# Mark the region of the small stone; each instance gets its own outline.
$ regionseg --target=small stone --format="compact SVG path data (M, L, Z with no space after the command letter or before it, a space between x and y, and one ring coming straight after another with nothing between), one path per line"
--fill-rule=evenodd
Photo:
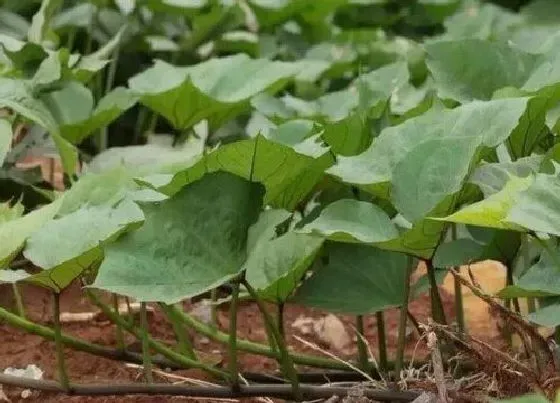
M190 314L199 320L207 324L212 324L212 310L210 305L203 300L200 302L194 305L190 311Z
M313 330L320 340L336 350L343 351L351 342L351 338L344 325L338 317L332 314L330 314L314 322L313 326Z

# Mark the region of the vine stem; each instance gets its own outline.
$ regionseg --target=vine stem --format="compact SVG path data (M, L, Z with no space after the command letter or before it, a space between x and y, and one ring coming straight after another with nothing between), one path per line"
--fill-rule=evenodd
M427 269L427 274L429 279L430 285L430 290L432 314L434 321L445 326L447 323L443 306L437 283L435 271L432 260L428 258L425 262Z
M284 339L285 335L285 323L284 319L285 305L283 302L281 302L277 304L277 315L278 329L280 334Z
M144 375L147 383L153 383L152 364L150 350L149 334L148 325L146 306L146 302L141 302L140 309L141 332L142 338L142 350L144 371Z
M398 329L397 352L395 367L395 372L398 380L400 377L400 373L404 364L404 355L406 344L406 326L407 322L408 306L410 295L410 278L412 270L413 260L412 256L408 256L407 259L404 282L404 287L403 300L400 309Z
M388 371L388 359L386 337L385 322L384 315L383 311L377 311L376 314L377 329L378 337L379 362L380 370L383 371Z
M218 327L218 313L217 304L218 296L218 292L217 288L215 288L211 290L211 301L210 308L211 318L211 322L214 327Z
M290 381L295 399L299 401L303 400L303 398L300 387L299 382L293 361L288 351L285 341L281 336L275 324L260 297L250 284L245 280L243 280L243 284L254 299L263 317L266 326L274 338L280 354L280 361L284 374Z
M229 374L218 369L205 364L196 360L193 360L176 352L172 349L158 342L147 335L149 346L158 353L161 354L169 359L187 367L201 369L215 376L225 379L229 379ZM98 306L102 311L111 321L120 323L123 328L130 333L135 336L138 340L142 340L143 335L141 330L129 323L121 317L114 314L111 309L106 306L91 290L85 288L86 294L96 306Z
M25 308L21 294L17 283L12 283L12 288L16 305L17 312L20 317L24 319L26 318L26 315Z
M228 334L215 329L208 325L194 318L190 315L179 309L178 314L185 323L199 333L217 342L227 344L229 339ZM292 361L298 364L328 369L347 370L347 365L330 359L311 355L291 353ZM272 350L269 346L247 340L237 339L237 346L239 350L276 359L280 356L277 351Z
M57 367L59 379L61 385L64 390L69 391L69 381L66 369L64 354L64 346L61 334L60 311L60 294L56 292L53 292L53 313L54 333L54 337L57 361Z
M367 346L365 342L364 319L362 315L356 315L356 329L358 334L357 337L358 359L359 366L362 371L367 372L369 371L369 363L368 350Z
M191 359L196 360L197 358L192 342L183 327L183 323L178 316L176 311L172 309L167 305L161 302L159 305L172 325L177 340L179 352L184 355Z
M124 336L122 328L119 324L115 324L116 328L116 335L117 345L119 349L124 351L126 348L124 340ZM116 294L112 294L113 310L114 308L115 314L120 315L119 310L119 306L118 295Z
M457 324L459 333L462 335L465 333L466 328L465 324L464 311L463 301L462 286L459 280L454 277L454 287L455 307L455 311ZM451 240L453 241L457 240L457 231L456 224L452 222L451 227ZM457 267L454 269L459 270L459 268Z
M230 379L232 390L238 391L240 386L237 356L237 323L239 288L239 282L234 280L229 315L230 319L229 328L229 332L228 355Z

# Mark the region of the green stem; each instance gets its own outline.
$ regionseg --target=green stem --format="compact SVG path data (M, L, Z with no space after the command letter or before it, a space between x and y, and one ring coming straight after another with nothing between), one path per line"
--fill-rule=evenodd
M74 46L77 30L75 27L71 28L68 34L67 40L66 47L70 53L71 53Z
M217 303L218 297L217 299L218 294L216 288L215 288L211 290L211 303L210 307L211 319L211 323L214 327L218 328L218 311L216 301Z
M447 323L443 306L436 278L435 270L431 259L425 261L427 268L427 274L429 279L430 285L430 290L432 314L433 319L439 324L446 325Z
M148 135L150 135L154 134L157 126L158 118L158 114L155 112L153 112L149 123L147 133L148 131Z
M464 335L466 327L465 325L464 310L463 301L462 286L458 279L454 277L454 288L455 306L456 320L458 328L460 335ZM452 223L451 226L451 237L452 241L457 240L457 233L456 224ZM454 269L459 270L459 268L457 267Z
M120 42L116 47L113 53L113 58L109 66L106 78L104 94L105 96L113 88L120 54ZM99 150L102 151L106 150L108 146L108 127L106 124L102 129L100 133L99 142Z
M239 290L239 282L235 281L233 284L232 297L229 314L230 319L229 330L228 356L229 364L229 369L231 386L233 390L239 390L239 374L237 356L237 314Z
M60 294L53 291L53 313L54 333L54 337L57 361L57 366L59 381L62 386L65 390L69 390L69 381L66 369L64 354L64 346L61 334L60 311Z
M127 307L128 316L128 320L132 326L134 323L134 314L132 310L129 297L125 297L125 299Z
M149 335L147 315L146 308L146 302L141 302L140 313L141 331L142 339L142 350L144 371L144 375L147 383L153 383L152 365L150 349Z
M179 309L177 312L185 323L199 333L219 343L226 344L229 342L229 335L210 326L198 320ZM327 369L343 370L347 370L348 366L335 360L303 354L296 354L292 353L292 359L297 364ZM278 353L266 345L242 339L237 339L237 346L238 350L254 354L261 355L271 358L278 359L279 357Z
M139 110L137 119L135 125L133 137L132 145L136 145L139 143L139 139L142 137L144 125L146 120L148 111L147 108L141 107L139 107Z
M529 237L525 234L521 234L521 247L523 259L523 269L528 269L530 262L530 252ZM534 297L528 297L527 300L528 313L532 313L536 311L536 302Z
M369 372L369 362L368 351L367 346L364 339L365 339L364 322L362 315L357 315L356 318L357 342L358 354L358 361L360 369L365 372Z
M187 367L201 369L213 375L227 380L229 378L228 374L222 371L198 361L189 358L178 353L172 349L154 340L148 335L148 339L151 349L169 359ZM133 325L129 323L121 317L114 314L92 291L87 288L85 288L86 295L90 298L93 303L100 308L103 313L113 322L118 323L127 331L133 335L139 340L142 340L143 336L141 331Z
M176 336L178 347L178 351L182 354L193 360L197 360L197 358L192 342L189 337L184 328L182 322L178 316L175 310L171 309L168 305L161 303L159 305L164 312L169 321L172 325L174 332Z
M260 297L257 293L247 281L243 279L244 286L254 299L263 317L265 323L265 327L269 329L269 332L273 335L280 354L279 362L282 366L284 375L290 381L295 398L295 400L299 401L303 400L297 375L292 358L289 353L284 339L281 336L272 318L266 308Z
M283 302L281 302L277 304L277 317L278 329L281 336L283 339L285 336L285 329L284 316L285 306Z
M379 362L380 371L388 371L388 357L387 350L386 335L384 315L383 311L377 311L376 314L377 329L378 337Z
M12 288L14 296L17 312L20 317L24 319L26 318L26 314L24 305L22 297L17 283L12 283Z
M118 347L121 351L126 349L124 340L124 336L123 331L121 326L117 324L115 324L116 328L116 338ZM118 295L113 293L112 297L113 307L115 314L120 315L119 310L119 306Z
M400 373L404 365L404 355L406 344L406 330L408 307L410 295L410 277L412 270L413 257L408 256L407 265L405 272L404 287L403 300L400 309L398 329L397 352L395 367L395 372L398 379L400 377Z

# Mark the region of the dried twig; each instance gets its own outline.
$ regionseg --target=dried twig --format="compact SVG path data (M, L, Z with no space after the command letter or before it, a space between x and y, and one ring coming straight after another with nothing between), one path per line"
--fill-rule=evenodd
M452 267L450 271L455 278L462 284L468 288L478 297L484 301L496 312L502 317L502 320L510 325L521 335L526 334L538 347L540 352L546 357L546 361L555 367L553 352L551 351L545 338L538 332L537 328L528 322L519 314L508 309L501 304L495 301L493 297L484 292L474 277L471 270L469 269L470 282Z
M304 339L294 334L294 338L303 344L330 357L331 358L344 364L349 368L357 372L370 382L375 385L379 384L379 382L375 380L368 374L358 368L349 362L343 360L335 355Z
M443 366L443 362L441 352L438 346L438 342L437 337L435 332L429 329L427 339L427 345L431 353L431 357L432 359L434 376L440 402L444 403L448 401L448 397L447 388L445 382L445 375Z

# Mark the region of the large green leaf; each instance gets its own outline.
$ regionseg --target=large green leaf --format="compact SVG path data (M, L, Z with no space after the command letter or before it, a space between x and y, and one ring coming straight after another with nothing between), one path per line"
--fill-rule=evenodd
M152 67L129 80L129 87L140 96L140 101L169 120L175 128L184 130L204 119L208 119L213 127L219 126L228 119L247 109L249 105L249 99L260 92L277 90L299 71L298 66L290 63L269 61L264 59L251 59L242 53L234 56L213 59L190 67L177 67L158 60Z
M0 119L0 165L1 167L7 154L11 147L12 139L12 128L10 122L5 119Z
M427 58L426 62L438 86L439 94L442 98L450 98L462 102L468 102L474 100L490 100L495 91L505 87L522 87L529 76L536 63L536 57L517 50L505 44L475 39L466 39L464 40L435 42L426 45Z
M125 236L106 248L106 255L93 286L132 297L141 301L156 301L172 303L197 295L217 286L239 273L246 258L247 233L251 224L256 221L262 205L263 188L231 174L222 172L210 174L187 186L172 198L159 204L145 207L146 220L142 228Z
M365 152L353 157L339 157L336 165L330 168L327 172L338 177L345 182L358 185L366 190L373 192L379 192L380 185L387 184L392 181L395 168L401 161L405 160L405 156L416 147L429 140L447 138L451 140L463 137L477 137L482 145L494 147L501 143L517 127L520 118L526 110L527 98L510 98L483 102L475 101L451 110L445 110L433 109L418 117L407 120L400 125L384 129L379 136ZM438 154L432 158L439 159ZM442 177L446 173L441 171Z
M330 244L328 250L328 263L314 272L297 291L294 302L333 312L353 314L368 314L384 310L401 304L407 270L407 259L405 255L398 253L383 251L366 245Z
M175 174L164 177L160 175L144 178L150 183L164 193L173 194L184 186L199 178L206 172L226 171L253 181L262 183L266 189L265 203L280 208L293 209L315 186L322 177L325 169L332 164L332 157L320 140L320 134L314 134L313 125L311 121L296 121L287 123L270 132L266 137L259 135L252 139L239 141L220 147L208 153L198 162L187 164L187 168L173 167Z
M125 201L114 207L108 206L84 207L74 212L47 223L29 238L24 253L25 257L35 265L43 270L25 280L49 288L59 292L65 288L86 269L103 256L103 246L124 232L141 223L144 218L142 211L134 202Z
M515 205L520 193L528 189L531 185L534 179L533 177L520 178L512 177L506 184L502 190L479 202L470 205L445 218L434 218L432 219L491 228L522 231L522 227L511 222L507 218L510 210Z
M25 241L34 233L53 218L57 213L61 206L63 199L62 197L54 202L30 213L22 217L2 223L0 223L0 268L7 266L24 245Z
M404 155L404 159L397 164L393 173L392 199L398 211L411 222L416 222L425 216L447 197L460 191L464 181L468 174L475 155L482 139L475 137L450 137L445 138L438 138L421 143L411 151Z
M342 242L376 244L390 240L398 237L399 233L387 214L379 207L371 203L349 199L343 199L327 205L315 220L308 223L301 228L300 232L305 233L319 235L334 241Z

